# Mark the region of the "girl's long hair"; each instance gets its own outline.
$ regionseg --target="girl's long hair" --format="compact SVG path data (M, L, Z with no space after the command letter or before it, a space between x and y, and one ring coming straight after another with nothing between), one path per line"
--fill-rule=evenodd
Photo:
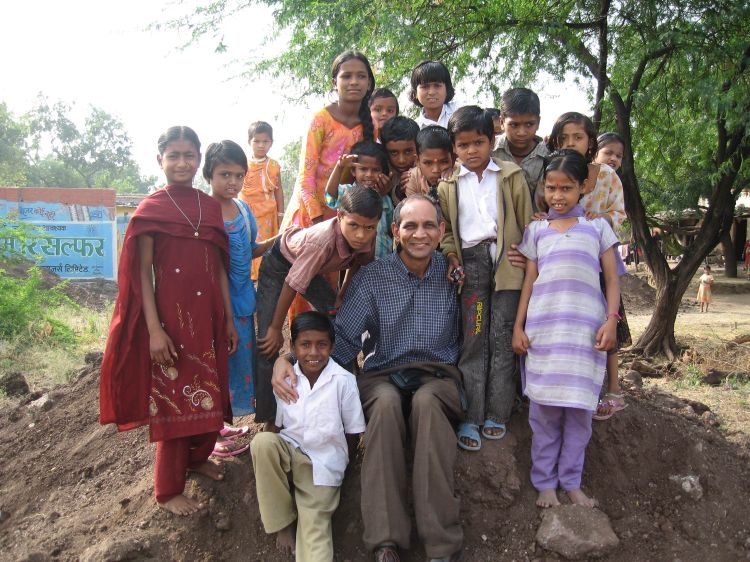
M554 152L560 149L560 139L565 125L572 123L583 126L585 132L589 138L589 147L586 153L585 158L590 162L593 160L598 150L597 136L595 127L591 119L583 114L576 112L568 112L561 115L554 124L547 143L547 146L550 152Z
M347 50L338 55L333 61L331 75L333 80L335 81L342 64L350 60L359 60L365 65L370 82L370 86L361 102L358 114L363 127L363 140L374 140L374 126L370 112L369 105L370 98L375 87L375 79L369 61L363 53L353 50Z

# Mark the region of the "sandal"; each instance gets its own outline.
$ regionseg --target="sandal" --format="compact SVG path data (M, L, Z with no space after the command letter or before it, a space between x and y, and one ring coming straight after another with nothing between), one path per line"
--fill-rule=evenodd
M241 436L247 434L249 430L249 426L235 427L225 425L219 432L220 436L226 439L234 439Z
M227 439L223 441L217 441L211 454L213 456L222 458L226 457L237 456L248 450L250 446L249 444L243 446L230 439Z
M458 442L458 446L467 451L479 451L481 448L481 438L479 432L479 425L465 422L464 422L459 425L457 433ZM468 445L460 439L465 438L475 441L477 445Z
M396 545L392 544L383 544L376 548L374 552L374 558L375 562L400 562L400 558L397 549Z
M609 392L605 394L603 399L599 401L597 411L593 414L592 419L599 421L609 420L614 414L625 409L629 405L625 402L623 394L609 393Z
M492 440L499 440L503 438L506 434L506 426L504 423L500 423L487 419L484 423L481 434L487 439ZM502 431L498 433L489 433L485 431L488 429L498 429Z

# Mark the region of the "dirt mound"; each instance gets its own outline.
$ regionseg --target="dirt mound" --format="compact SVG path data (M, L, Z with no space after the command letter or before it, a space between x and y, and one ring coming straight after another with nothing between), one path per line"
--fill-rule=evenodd
M48 560L98 562L110 560L245 561L281 561L262 528L257 509L254 480L249 454L227 461L227 481L218 484L199 476L190 478L186 492L207 502L207 513L182 520L157 508L153 499L153 447L148 445L146 430L117 433L113 427L100 427L97 420L98 355L90 356L91 363L73 384L52 394L45 408L22 406L0 414L0 555L3 560ZM596 423L588 455L583 487L597 497L622 543L606 561L650 560L715 561L744 559L750 555L750 507L750 473L748 448L729 444L717 430L702 422L695 405L663 393L639 391L629 397L629 407L608 422ZM535 544L535 534L540 522L540 511L534 507L535 492L528 481L530 434L525 412L513 417L505 440L486 443L480 453L460 453L456 475L466 539L465 560L480 562L541 559L548 555ZM361 451L350 467L334 525L337 561L371 560L361 543L362 526L359 505ZM425 559L421 547L415 546L401 558L409 562ZM684 488L685 477L691 477L691 487Z
M103 279L92 279L90 280L70 280L65 286L63 292L76 303L85 307L97 310L102 310L117 298L117 285L115 281ZM27 261L11 263L0 261L0 269L4 270L6 275L18 278L24 278L28 276L28 271L34 264ZM54 273L44 268L40 268L42 279L42 287L49 289L65 281Z
M640 277L631 274L627 274L620 277L622 299L626 312L652 312L654 308L656 300L656 290Z

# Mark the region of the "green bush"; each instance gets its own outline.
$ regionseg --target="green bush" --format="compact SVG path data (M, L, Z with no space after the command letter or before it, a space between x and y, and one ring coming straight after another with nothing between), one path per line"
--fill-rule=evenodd
M78 306L62 292L65 282L50 289L43 288L41 273L38 267L30 267L27 279L18 279L6 274L5 270L0 269L0 339L8 339L18 336L27 336L38 341L46 340L55 345L72 345L76 343L77 337L74 331L65 323L52 317L49 313L52 307L64 305L75 308Z

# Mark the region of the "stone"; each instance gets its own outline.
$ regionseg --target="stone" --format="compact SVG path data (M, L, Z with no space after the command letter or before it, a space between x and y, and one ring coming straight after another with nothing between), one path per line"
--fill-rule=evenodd
M55 404L55 402L52 397L48 394L44 394L39 398L29 403L28 407L32 409L36 409L40 411L45 412L51 409Z
M101 364L103 357L103 352L96 351L94 352L90 352L86 353L84 360L87 365L96 365Z
M146 557L149 553L149 544L134 538L108 538L86 549L79 558L79 562L121 562L129 560L142 559Z
M15 397L28 395L30 393L30 389L23 374L19 372L11 372L0 377L0 391L2 391L9 397Z
M696 501L699 501L703 496L703 489L700 483L700 478L696 475L670 475L669 480L677 485L682 493L687 496Z
M9 512L5 510L0 510L0 523L4 522L5 521L10 518L10 512Z
M713 427L717 427L720 425L720 421L717 415L713 412L709 411L705 411L700 417L704 422Z
M225 532L231 530L232 526L231 520L224 512L219 512L214 519L214 525L216 529L221 532Z
M643 388L643 379L641 373L632 369L627 371L623 377L623 382L635 388Z
M51 559L45 554L40 552L32 552L27 555L19 560L18 562L47 562Z
M559 554L568 559L597 558L601 557L619 545L619 540L612 528L608 517L601 510L575 505L562 505L545 509L542 515L542 521L537 531L536 538L537 543L545 549Z

